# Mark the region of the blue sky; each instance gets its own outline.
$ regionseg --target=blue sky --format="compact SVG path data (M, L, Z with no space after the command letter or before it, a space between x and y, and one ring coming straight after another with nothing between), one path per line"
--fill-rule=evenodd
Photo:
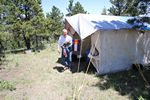
M74 3L78 1L79 1L84 8L85 11L87 11L91 14L99 14L103 11L102 10L104 7L109 8L111 5L109 1L110 0L74 0ZM69 0L42 0L42 8L44 12L44 13L48 13L50 12L53 5L54 5L58 8L59 8L62 13L65 14L67 13L66 7L67 8L69 4Z

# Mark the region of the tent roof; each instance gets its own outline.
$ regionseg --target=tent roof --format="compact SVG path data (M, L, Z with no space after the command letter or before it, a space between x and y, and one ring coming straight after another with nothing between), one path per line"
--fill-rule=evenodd
M68 22L79 35L80 35L81 39L84 39L85 38L93 33L98 30L112 30L127 29L131 29L132 27L132 25L127 23L127 20L132 18L134 17L118 16L114 16L102 15L86 14L78 14L70 17L66 17L66 19Z

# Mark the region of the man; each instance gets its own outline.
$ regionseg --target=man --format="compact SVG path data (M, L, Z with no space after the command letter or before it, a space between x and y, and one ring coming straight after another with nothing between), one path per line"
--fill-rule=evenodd
M62 51L61 54L61 56L64 62L65 66L64 70L69 69L67 68L71 68L72 54L72 37L68 35L68 31L65 29L63 29L63 34L59 37L58 44L58 50L59 54L61 50Z

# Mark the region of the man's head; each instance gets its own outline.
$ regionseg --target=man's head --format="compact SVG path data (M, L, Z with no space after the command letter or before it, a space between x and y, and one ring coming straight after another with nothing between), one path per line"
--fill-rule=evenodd
M63 29L63 35L66 36L68 32L67 29Z

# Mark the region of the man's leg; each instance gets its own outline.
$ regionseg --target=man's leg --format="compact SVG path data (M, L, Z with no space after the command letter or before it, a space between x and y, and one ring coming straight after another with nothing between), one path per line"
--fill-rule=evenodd
M62 47L61 59L61 64L63 64L64 66L65 61L64 52L63 54L63 49Z
M71 68L72 64L71 66L72 62L72 56L71 58L72 52L68 52L67 54L68 56L66 58L67 67L70 68Z
M67 49L66 52L67 50L67 57L65 57L65 63L66 67L71 68L72 64L71 66L72 60L72 54L71 49Z

